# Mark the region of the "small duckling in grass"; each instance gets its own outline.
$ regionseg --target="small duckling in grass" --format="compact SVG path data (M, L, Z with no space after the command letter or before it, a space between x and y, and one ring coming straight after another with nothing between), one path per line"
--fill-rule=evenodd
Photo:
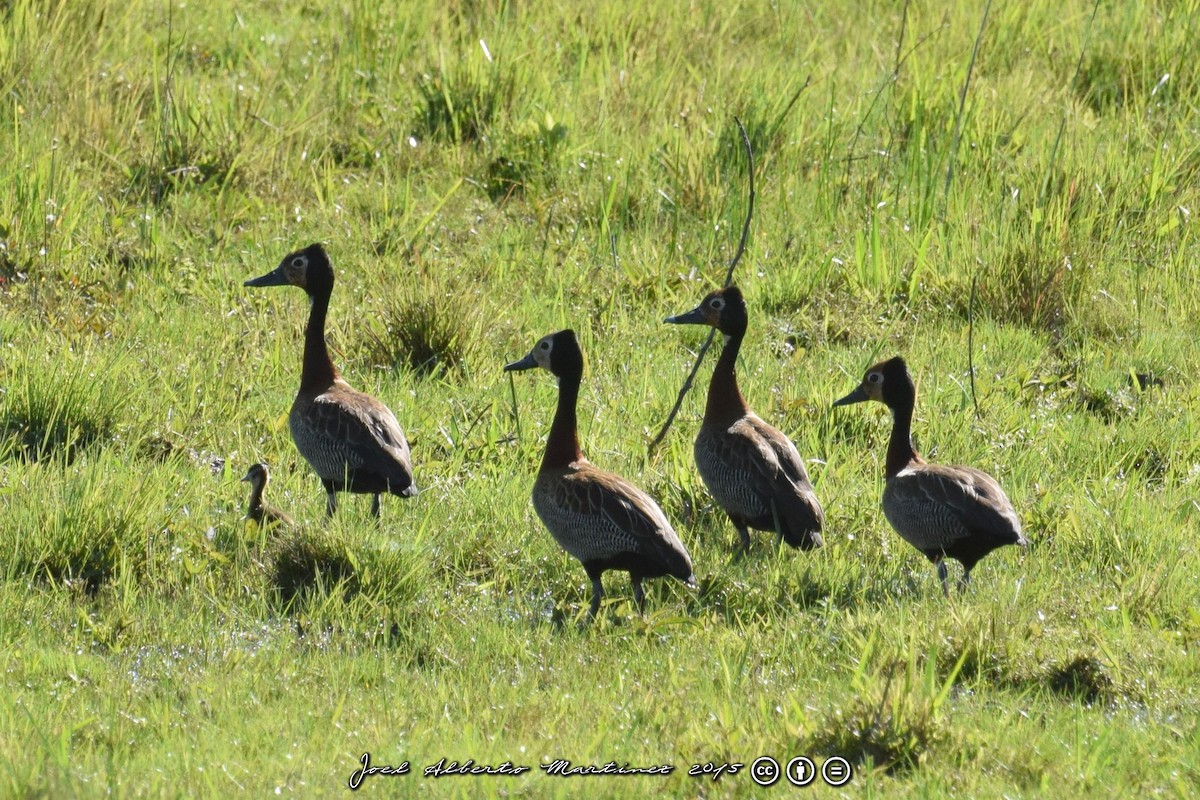
M295 523L292 518L280 510L264 504L263 495L266 487L270 480L269 471L266 464L260 462L251 466L240 482L250 482L251 489L246 517L264 527L280 525L284 527L293 527Z

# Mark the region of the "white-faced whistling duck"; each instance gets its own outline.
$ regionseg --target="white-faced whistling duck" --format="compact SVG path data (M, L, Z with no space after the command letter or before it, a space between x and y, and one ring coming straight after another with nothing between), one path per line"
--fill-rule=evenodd
M1026 545L1019 520L1010 501L995 479L980 470L964 466L946 466L926 463L913 448L910 432L916 396L916 389L903 358L896 357L870 367L858 388L833 404L838 406L874 400L891 408L893 425L885 463L885 486L882 498L882 508L888 521L900 536L923 553L937 568L944 592L949 595L946 557L960 561L964 568L959 588L966 589L974 565L992 550L1008 544Z
M251 466L241 481L251 483L251 488L247 513L247 518L253 520L261 526L280 524L287 527L295 526L293 520L284 512L264 504L263 497L264 491L270 479L266 463L257 463Z
M659 507L651 497L627 481L590 463L581 452L576 425L576 406L583 370L583 357L573 330L564 330L541 338L526 357L505 366L505 371L520 371L541 367L558 377L559 397L541 465L531 494L535 511L561 547L582 563L593 587L589 615L594 618L600 606L603 590L601 576L608 569L628 571L639 612L644 609L643 579L671 575L685 582L690 588L697 589L689 554Z
M797 449L784 434L750 411L736 383L735 364L747 327L747 309L740 289L731 286L708 294L693 311L666 318L667 323L708 325L722 332L725 344L712 374L703 421L693 447L698 471L717 504L724 509L738 531L743 548L750 546L749 529L777 532L780 541L804 550L822 546L824 515Z
M293 285L306 290L312 304L306 329L300 387L289 416L289 426L295 445L320 478L327 494L327 514L332 516L336 509L336 491L373 494L372 515L379 517L381 492L410 497L417 493L411 470L409 446L393 413L379 400L351 388L341 377L329 355L323 335L335 273L321 244L314 244L286 255L275 270L243 284L250 287Z

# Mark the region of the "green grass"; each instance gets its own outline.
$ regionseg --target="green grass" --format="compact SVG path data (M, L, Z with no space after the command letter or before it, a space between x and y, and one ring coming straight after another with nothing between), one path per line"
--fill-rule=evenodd
M1200 176L1197 4L1056 2L994 3L980 37L983 4L818 3L212 3L13 1L0 4L0 664L0 796L318 796L342 793L362 754L417 774L366 779L363 792L460 796L759 796L747 770L758 755L849 758L852 782L822 796L1188 796L1200 778L1200 380L1200 296L1195 287ZM794 438L828 513L825 549L776 554L760 534L748 559L733 558L736 534L709 499L690 456L711 363L660 450L647 453L703 336L660 321L692 307L725 273L747 208L737 115L755 146L758 192L749 247L735 275L752 308L739 376L752 408ZM587 579L538 522L528 498L556 395L545 373L513 382L500 369L549 331L575 327L588 360L579 413L584 451L658 497L692 554L702 591L655 581L640 619L624 575L611 574L601 620L586 627ZM364 497L346 498L327 524L322 490L286 430L307 307L299 290L243 290L287 251L324 241L338 271L327 339L347 380L387 401L409 434L420 496L387 499L377 528ZM904 353L919 384L915 443L932 460L976 465L1000 477L1032 543L985 559L968 594L944 600L931 566L891 531L878 508L888 419L881 407L829 410L874 359ZM268 500L299 519L299 529L277 536L244 522L246 466L261 459L273 468ZM551 778L538 767L555 759L677 768L666 778ZM430 779L419 774L440 759L532 766L520 777ZM685 775L703 762L746 764L718 781ZM971 319L976 397L969 381Z

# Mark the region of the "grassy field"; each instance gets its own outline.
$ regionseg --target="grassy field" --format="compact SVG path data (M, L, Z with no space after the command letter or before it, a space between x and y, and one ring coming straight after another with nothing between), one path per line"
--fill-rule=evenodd
M754 759L844 756L855 770L847 785L808 792L849 797L1189 796L1200 781L1200 301L1195 213L1200 210L1200 3L682 2L366 2L11 0L0 2L0 465L0 797L324 795L342 794L363 755L412 774L366 777L360 792L471 797L772 796L750 778ZM703 488L691 457L713 354L662 447L650 450L705 333L661 324L721 283L747 213L746 164L735 116L753 143L758 190L748 248L735 273L752 309L739 375L751 407L795 440L827 512L826 548L777 552L761 533L747 558L734 558L735 532ZM588 359L579 409L584 452L656 496L692 554L702 591L656 580L639 618L624 574L610 573L601 619L587 627L588 580L537 520L528 497L557 394L550 376L502 373L546 332L575 328ZM308 304L298 289L243 289L293 248L324 241L338 271L326 339L349 382L389 403L409 435L420 496L385 499L381 528L358 496L326 523L322 488L287 433ZM881 405L830 410L875 359L905 354L919 386L915 444L930 460L977 465L999 477L1032 542L985 558L968 593L944 599L932 567L890 529L878 508L889 419ZM274 468L268 499L301 521L290 534L266 533L245 520L244 471L258 459ZM674 766L669 776L555 778L540 767L560 758L582 765ZM518 777L425 777L440 759L530 767ZM717 780L686 774L707 763L744 765Z

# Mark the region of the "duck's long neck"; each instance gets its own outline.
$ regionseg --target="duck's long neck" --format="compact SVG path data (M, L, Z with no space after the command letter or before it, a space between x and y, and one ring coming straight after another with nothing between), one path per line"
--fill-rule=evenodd
M885 477L893 477L912 463L924 463L913 447L911 439L911 423L915 397L891 409L893 416L893 425L888 448L885 466Z
M541 469L545 470L564 467L583 458L578 438L576 409L582 373L561 375L559 382L559 393L556 410L547 441Z
M324 336L324 331L330 299L330 291L312 296L310 314L306 328L301 380L301 389L309 388L322 389L329 386L339 375L329 355Z
M252 483L247 512L247 517L256 521L260 521L264 515L264 507L262 499L265 484L262 482L257 482Z
M745 333L744 329L725 333L725 344L713 372L709 387L704 419L704 423L718 423L739 418L748 412L748 407L738 387L735 370L736 362Z

